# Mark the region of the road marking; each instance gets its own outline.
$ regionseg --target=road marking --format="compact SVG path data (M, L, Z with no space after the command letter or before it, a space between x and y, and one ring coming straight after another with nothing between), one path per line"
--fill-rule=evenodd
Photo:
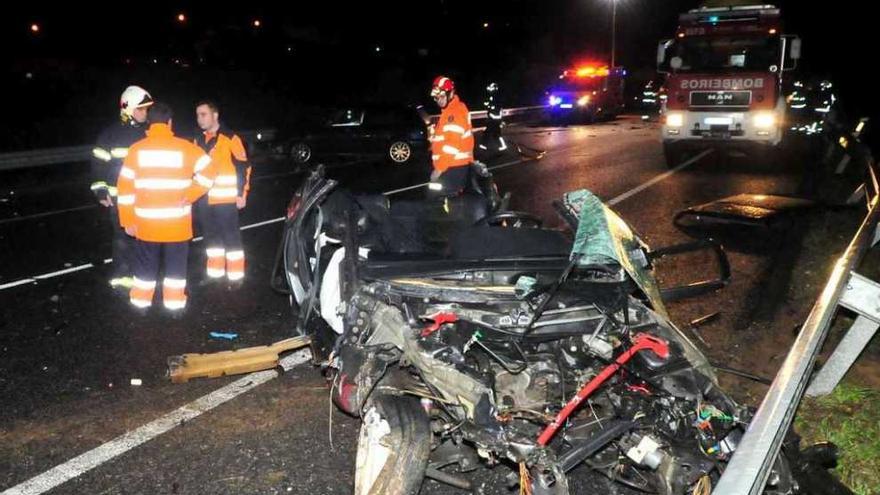
M408 186L403 188L387 191L382 193L383 195L388 196L415 189L422 188L428 186L429 182L425 182L411 186ZM490 170L498 170L529 161L532 159L519 159L513 161L507 162L487 168Z
M35 219L83 210L98 208L99 204L90 204L64 209L52 210L45 212L22 216L0 219L0 225L22 221ZM253 178L253 182L269 179L293 175L299 173L299 171L290 171L284 172L257 176Z
M642 184L613 198L605 203L609 206L614 206L673 175L677 172L691 165L711 153L714 149L707 149L670 170L656 176Z
M714 149L707 149L672 169L656 176L648 181L608 201L608 206L614 206L673 175L677 172L691 165L711 153ZM53 278L88 269L95 268L91 262L82 265L44 274L34 276L0 285L0 291ZM286 217L281 217L271 219L241 227L241 231L247 230L284 221ZM498 170L529 161L531 159L520 159L489 167L489 170ZM426 187L428 182L381 193L387 196L410 190ZM203 240L202 236L193 238L193 242L199 242ZM103 264L112 263L112 259L106 259Z
M0 219L0 225L10 223L27 220L29 220L61 214L71 212L96 208L100 205L94 204L86 205L64 209L58 210L54 210L46 212L23 216Z
M94 268L96 264L90 263L84 264L47 273L37 275L3 284L0 284L0 291L5 290L24 285L36 283L36 282ZM240 230L243 231L285 221L286 217L281 217L275 218L240 227ZM203 240L202 236L193 238L192 242L199 242ZM112 258L108 258L103 261L105 265L113 262Z
M101 465L130 450L143 444L162 434L167 432L251 390L280 376L278 370L268 370L249 374L231 383L201 397L153 421L119 436L110 441L17 485L3 491L1 495L40 495ZM279 364L286 371L311 359L311 355L309 349L302 349L282 358Z

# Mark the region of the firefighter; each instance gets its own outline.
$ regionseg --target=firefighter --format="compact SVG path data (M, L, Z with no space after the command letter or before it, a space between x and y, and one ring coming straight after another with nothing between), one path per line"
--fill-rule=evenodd
M196 215L204 235L207 258L207 275L209 280L226 277L228 281L238 285L245 276L245 258L239 225L239 211L246 206L250 183L251 168L248 164L245 147L239 136L220 123L218 105L210 101L201 101L196 108L197 123L203 132L195 139L195 144L210 155L216 174L214 185L205 197L201 198L196 205Z
M488 121L483 136L482 144L480 144L480 149L500 152L506 150L507 146L501 132L503 126L502 111L498 84L493 82L488 85L486 89L486 99L484 102L484 107L487 112Z
M131 145L145 136L145 124L147 117L147 109L154 102L149 93L139 86L128 86L120 97L120 120L104 129L99 136L96 145L93 149L92 168L93 181L91 189L100 205L107 209L110 216L110 224L113 230L112 243L112 252L113 264L111 277L109 281L110 286L116 289L130 289L133 279L131 270L134 239L127 235L120 226L117 202L117 190L116 183L120 169Z
M176 137L172 131L172 110L166 105L158 103L150 107L149 116L150 125L145 138L132 145L121 169L118 182L120 222L128 234L136 238L134 264L134 282L130 294L130 303L143 314L151 306L160 270L160 259L164 257L164 277L162 281L162 296L164 307L176 317L181 316L186 305L186 273L189 242L193 238L192 229L191 205L214 185L215 172L209 156L197 146L186 140Z
M455 86L452 80L442 75L434 80L431 96L441 109L441 114L435 125L429 127L432 155L433 170L429 187L434 191L442 191L443 196L454 196L465 188L470 178L470 166L473 161L474 138L468 109L455 92Z

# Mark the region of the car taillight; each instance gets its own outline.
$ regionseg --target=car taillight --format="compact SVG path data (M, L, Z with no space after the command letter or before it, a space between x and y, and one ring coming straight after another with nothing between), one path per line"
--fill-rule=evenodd
M286 218L289 220L293 218L297 213L302 203L302 197L297 193L290 201L287 207L287 213Z

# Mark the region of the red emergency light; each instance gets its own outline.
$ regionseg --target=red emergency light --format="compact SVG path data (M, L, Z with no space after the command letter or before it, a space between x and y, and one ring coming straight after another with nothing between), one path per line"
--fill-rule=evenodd
M606 66L586 65L588 66L581 66L572 70L566 70L563 74L564 77L576 77L580 78L591 77L607 77L610 73L610 69Z

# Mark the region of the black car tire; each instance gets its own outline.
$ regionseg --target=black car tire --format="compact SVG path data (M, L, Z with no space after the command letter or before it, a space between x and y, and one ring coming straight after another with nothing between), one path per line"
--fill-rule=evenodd
M430 453L431 434L429 421L417 398L376 393L366 406L359 437L355 479L355 495L408 495L418 493L422 484Z
M394 164L405 164L412 158L413 152L412 146L407 142L403 140L393 140L388 147L388 157Z
M293 161L298 164L306 164L312 159L312 148L307 142L294 142L290 148L290 156Z

